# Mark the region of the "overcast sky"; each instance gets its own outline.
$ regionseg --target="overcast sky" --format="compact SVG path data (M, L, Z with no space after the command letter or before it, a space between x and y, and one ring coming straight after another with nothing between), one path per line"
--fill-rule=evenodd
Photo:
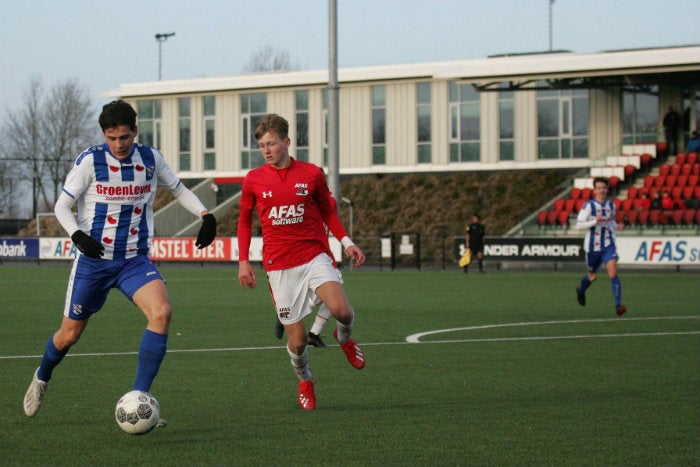
M328 0L122 0L114 3L101 0L0 0L0 48L0 119L9 109L18 109L30 78L39 76L46 87L74 77L86 87L99 105L107 101L98 94L128 83L158 80L158 45L154 34L176 32L162 46L162 76L164 80L222 76L240 74L251 55L265 45L287 52L299 69L315 70L328 68ZM549 0L337 0L338 20L338 66L344 67L470 59L505 53L549 50ZM700 44L700 0L557 0L552 4L553 48L580 52Z

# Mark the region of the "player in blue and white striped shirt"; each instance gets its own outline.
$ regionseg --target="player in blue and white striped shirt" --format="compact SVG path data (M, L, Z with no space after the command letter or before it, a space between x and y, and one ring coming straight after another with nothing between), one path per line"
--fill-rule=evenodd
M55 214L63 228L68 232L79 251L71 270L61 326L48 340L42 360L25 395L23 405L26 416L32 417L38 412L54 369L63 359L72 345L77 343L91 316L102 308L111 289L116 287L144 313L148 323L138 351L138 361L133 389L149 392L165 355L171 312L170 299L162 276L148 255L154 231L153 203L158 185L166 187L185 208L203 221L195 246L202 249L213 242L216 232L216 221L194 193L184 186L167 164L157 149L134 142L138 133L135 110L125 101L113 101L103 107L99 120L106 142L88 149L79 155L67 178L55 206ZM73 215L72 206L78 204L77 222ZM161 419L159 427L166 423Z
M597 278L597 272L601 265L605 265L611 284L615 305L616 316L621 317L627 310L625 306L621 304L622 287L617 272L617 262L619 258L616 250L615 239L616 230L624 228L615 221L615 205L607 197L609 186L608 178L596 177L593 182L594 188L594 197L586 202L579 211L575 228L586 231L584 246L588 272L581 280L580 285L576 288L577 300L581 306L585 306L586 302L585 293L588 288Z

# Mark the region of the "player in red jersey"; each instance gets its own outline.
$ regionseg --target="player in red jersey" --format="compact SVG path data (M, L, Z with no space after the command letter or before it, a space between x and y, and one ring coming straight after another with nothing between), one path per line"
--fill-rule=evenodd
M340 239L346 253L353 261L354 267L362 266L366 256L349 238L330 200L331 195L323 174L316 165L295 160L289 153L288 122L279 115L269 114L257 125L255 135L266 164L250 171L243 181L238 229L239 265L238 280L243 288L255 288L257 284L255 273L249 261L253 209L256 208L261 223L263 240L263 263L277 315L284 326L287 337L287 349L294 369L299 379L298 402L304 410L314 410L316 403L313 378L308 361L306 328L303 319L310 312L312 299L316 296L328 307L337 324L334 335L349 362L359 370L366 364L363 352L352 337L354 312L348 301L327 240L326 226L335 237Z

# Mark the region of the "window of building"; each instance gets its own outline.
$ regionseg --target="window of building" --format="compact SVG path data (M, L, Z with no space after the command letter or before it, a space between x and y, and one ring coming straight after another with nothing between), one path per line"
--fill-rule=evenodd
M203 103L204 151L204 170L216 170L216 158L215 135L215 119L216 115L215 95L202 97Z
M309 158L309 143L308 128L309 122L308 99L308 90L299 90L295 92L296 108L296 142L296 151L295 155L298 160L308 162Z
M538 142L538 159L561 159L588 158L588 90L541 90L537 92ZM548 83L541 82L542 87Z
M498 95L499 97L499 159L502 161L511 161L515 160L514 147L514 93L511 91L500 91ZM501 87L506 86L503 83Z
M431 150L431 82L416 83L417 105L417 163L432 163Z
M178 161L178 167L180 171L191 171L191 119L190 98L180 98L178 101L178 110L179 138Z
M137 106L139 133L139 142L146 145L161 148L161 127L162 123L161 116L161 100L138 100Z
M480 160L480 96L474 87L468 83L450 82L450 162L471 162Z
M265 93L255 93L251 94L241 94L241 109L242 141L241 150L242 162L241 167L244 169L250 169L258 167L264 164L264 160L260 153L255 136L255 129L257 125L265 116L267 105Z
M649 143L656 142L659 138L657 132L659 121L658 98L658 86L654 85L644 89L628 89L623 91L623 144Z
M371 110L372 126L372 161L373 165L382 165L386 164L386 101L385 97L386 87L383 85L372 86L372 106Z

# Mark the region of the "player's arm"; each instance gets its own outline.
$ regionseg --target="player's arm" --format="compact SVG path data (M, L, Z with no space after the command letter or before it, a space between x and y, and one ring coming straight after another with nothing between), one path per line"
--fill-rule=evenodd
M252 217L255 200L254 195L247 185L244 180L241 197L237 233L238 242L239 262L238 280L243 289L256 287L257 283L255 272L249 261L249 251L251 242L252 230Z
M61 193L58 198L54 207L54 212L57 219L66 232L70 235L71 239L80 252L91 258L99 258L103 256L104 252L104 247L100 241L89 236L90 235L81 229L73 214L72 208L76 201L82 194L91 182L92 178L91 164L85 161L89 158L80 157L67 176L66 181Z
M596 225L599 219L595 218L591 219L591 209L590 202L586 202L579 212L577 216L576 223L574 227L579 230L583 230L587 229Z

